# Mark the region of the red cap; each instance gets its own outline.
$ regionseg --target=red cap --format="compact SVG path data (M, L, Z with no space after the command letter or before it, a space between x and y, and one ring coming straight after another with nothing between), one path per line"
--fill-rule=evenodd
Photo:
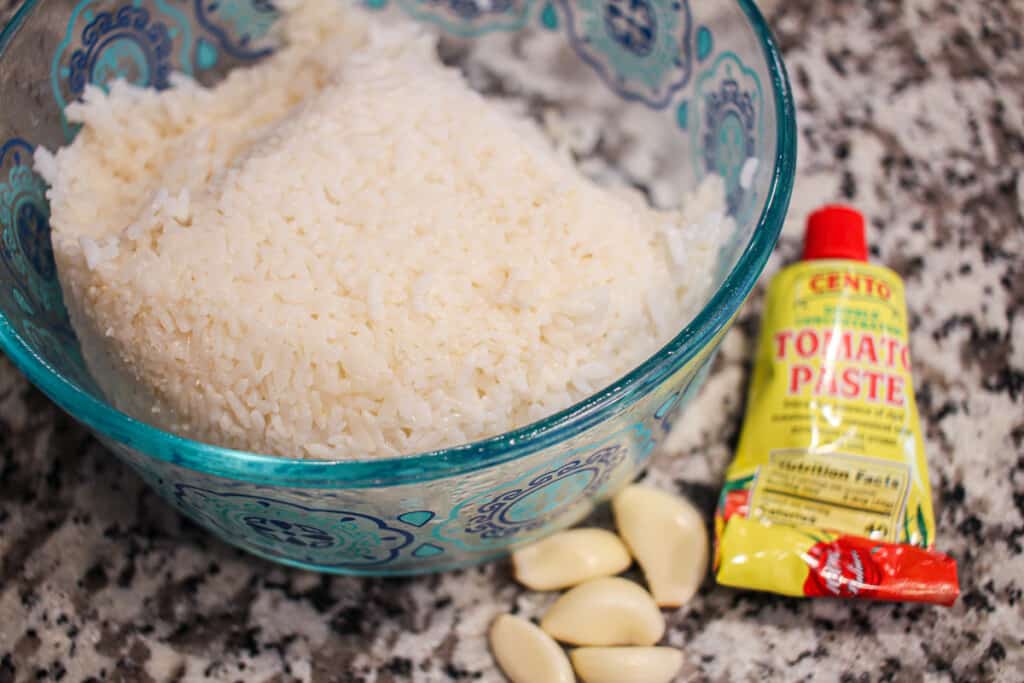
M827 259L846 259L867 262L869 257L866 241L864 216L855 209L841 205L828 205L817 210L810 215L807 221L802 260Z

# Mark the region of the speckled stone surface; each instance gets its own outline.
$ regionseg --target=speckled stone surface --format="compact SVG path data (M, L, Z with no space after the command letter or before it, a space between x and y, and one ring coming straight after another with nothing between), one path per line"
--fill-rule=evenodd
M963 595L954 608L795 600L726 590L707 582L696 600L670 615L667 642L685 650L682 680L1019 681L1024 677L1024 111L1024 3L1015 0L868 2L833 0L766 0L763 5L783 45L798 101L801 133L798 183L784 236L769 266L769 275L797 254L803 219L820 202L841 199L858 204L869 215L874 257L906 276L913 319L912 345L939 525L938 545L960 562ZM485 631L494 614L511 609L534 617L551 599L517 589L504 562L453 574L405 580L359 580L285 570L233 550L179 517L70 419L59 412L5 361L0 364L0 682L30 680L402 681L501 680L485 648ZM649 480L687 494L709 515L737 433L763 287L727 339L707 386Z

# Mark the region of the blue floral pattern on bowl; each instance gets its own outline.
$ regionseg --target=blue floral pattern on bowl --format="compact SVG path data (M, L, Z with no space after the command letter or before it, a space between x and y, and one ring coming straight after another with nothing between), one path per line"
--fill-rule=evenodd
M691 130L696 165L703 175L714 174L725 178L729 213L743 220L757 198L751 179L742 178L747 159L758 159L763 155L760 146L763 136L763 96L760 81L755 71L745 66L734 52L725 52L697 79L694 101L696 109L695 124Z
M559 0L567 20L569 36L574 49L583 60L594 68L606 84L627 100L638 100L655 109L667 106L675 94L689 83L693 64L691 37L693 23L688 0L661 2L654 0Z
M594 501L607 491L610 483L619 483L613 475L631 467L621 467L632 461L631 454L642 453L642 446L648 442L649 430L641 423L636 423L625 430L599 442L577 447L555 460L529 470L512 481L481 492L454 506L446 522L434 530L437 539L453 543L464 549L478 551L531 540L558 519L586 514Z
M0 254L4 264L18 284L15 295L24 313L28 315L58 310L61 306L60 292L49 235L49 206L46 200L46 184L32 169L33 147L23 140L12 139L0 146L0 226L4 227L0 248Z
M51 68L51 85L60 110L66 137L70 137L74 131L63 116L63 109L81 95L87 83L105 87L116 78L138 85L165 88L172 69L192 74L192 30L190 21L180 9L162 0L145 3L135 0L112 9L99 9L108 5L102 0L83 0L74 8L62 41L55 52Z
M612 445L601 449L587 457L578 457L553 470L548 471L530 480L523 487L510 489L479 506L474 517L470 518L464 532L486 540L497 539L524 534L547 525L551 517L561 514L561 508L580 498L597 494L607 480L611 470L626 457L621 445Z
M279 12L275 8L270 0L194 0L194 10L196 19L200 26L213 35L223 50L234 57L245 60L257 59L272 52L272 47L263 41L279 16Z
M219 531L225 539L244 545L253 545L269 554L300 562L338 568L358 568L387 563L395 559L401 550L413 542L413 534L391 526L375 516L350 510L310 508L270 497L209 490L182 484L174 486L174 499L177 506L188 515Z
M7 286L1 293L10 298L14 306L4 306L7 319L44 361L82 387L95 387L77 350L77 343L64 307L50 239L49 213L45 181L32 170L33 146L21 139L15 138L0 144L0 261L6 274L4 278Z

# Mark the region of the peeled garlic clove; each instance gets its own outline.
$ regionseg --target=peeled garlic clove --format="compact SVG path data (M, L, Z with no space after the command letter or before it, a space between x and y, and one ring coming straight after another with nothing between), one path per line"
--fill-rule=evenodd
M709 554L707 535L702 515L685 499L643 485L632 485L623 490L613 499L612 508L619 533L643 570L649 588L657 604L664 607L677 607L685 603L695 594L706 574Z
M632 561L627 549L617 535L604 529L590 528L578 528L554 534L545 539L515 551L512 556L515 578L528 588L540 591L555 590L570 587L594 578L618 574L628 568Z
M490 644L492 652L501 670L512 683L574 683L575 679L570 663L564 651L550 636L528 620L507 614L498 617L493 623L490 630Z
M575 672L584 683L670 683L683 665L683 656L679 650L669 647L587 647L573 650L570 655Z
M613 645L654 645L662 636L665 629L664 618L651 596L636 583L618 577L607 577L587 581L566 592L554 603L541 620L541 628L557 640L578 645L608 646Z

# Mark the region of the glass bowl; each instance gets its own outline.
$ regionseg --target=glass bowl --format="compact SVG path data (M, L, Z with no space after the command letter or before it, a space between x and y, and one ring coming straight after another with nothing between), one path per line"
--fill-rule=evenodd
M271 27L278 15L269 0L26 0L0 36L0 282L0 344L15 364L51 399L85 425L178 510L228 542L275 561L317 571L387 576L444 570L480 563L578 521L597 503L637 477L706 377L719 343L757 279L779 235L790 196L795 164L795 115L783 63L762 16L750 0L363 0L366 11L407 14L443 33L442 55L463 65L475 86L507 76L529 101L557 107L560 98L592 109L610 132L619 121L631 122L619 138L650 149L658 160L649 196L664 197L664 189L693 187L707 174L723 175L736 228L719 250L714 292L696 317L667 345L626 376L567 410L512 432L467 445L395 459L320 461L282 458L230 450L184 439L133 419L108 405L87 370L63 305L50 245L45 183L32 171L33 146L58 147L75 134L62 113L90 81L102 85L117 77L161 88L175 69L211 84L229 69L260 59L273 49Z

